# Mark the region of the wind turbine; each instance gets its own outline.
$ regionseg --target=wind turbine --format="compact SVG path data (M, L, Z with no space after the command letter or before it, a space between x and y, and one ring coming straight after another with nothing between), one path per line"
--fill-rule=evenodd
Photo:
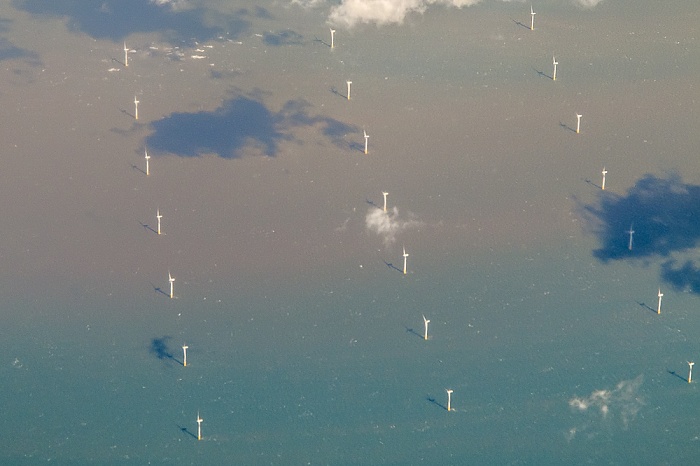
M383 196L383 201L384 199L383 206L383 211L386 212L387 212L387 195L390 193L386 192L382 192Z
M660 314L661 308L662 297L664 296L662 292L661 294L660 287L657 294L658 298L657 313L658 314Z
M200 440L202 439L201 428L201 424L203 421L203 420L200 416L199 410L198 412L197 418L196 422L198 423L198 434L197 439Z
M149 159L152 158L148 155L147 150L146 148L145 150L146 175L148 176L150 175L149 164Z
M409 255L410 254L406 253L405 246L403 248L403 256L404 260L403 265L403 274L407 274L407 258Z
M448 396L447 403L447 411L450 412L451 410L451 395L453 392L453 390L451 389L446 389L447 395Z
M689 369L688 379L688 383L691 383L692 381L692 367L693 369L694 362L692 362L688 361Z
M135 115L134 113L135 120L138 120L138 108L139 100L138 102L136 95L134 98L135 111Z
M159 207L157 210L157 234L160 235L161 235L161 222L162 216L159 211Z
M127 47L125 41L124 43L124 63L125 67L128 67L128 53L129 49Z
M601 186L602 190L605 190L606 177L607 171L605 167L604 167L601 173L602 173L603 177L602 178L602 184Z
M350 90L352 82L353 81L346 81L347 85L347 100L350 100Z
M557 68L558 63L555 58L554 56L553 59L553 73L552 80L554 81L556 80Z
M428 340L428 328L430 321L431 320L427 319L426 318L423 314L424 326L424 340Z
M368 154L368 143L369 135L367 134L365 130L363 130L365 142L364 149L364 154Z
M629 237L628 250L630 250L631 252L633 245L633 235L635 232L633 229L633 224L631 224L630 229L627 231L625 232L629 233Z
M534 30L534 17L536 13L534 12L533 7L531 4L531 28L529 29Z
M580 114L576 114L577 120L576 133L579 134L580 132L580 127L581 119L582 115Z
M175 278L171 276L170 272L168 272L169 275L170 291L169 297L172 299L174 296L174 284Z
M187 365L187 351L188 347L187 345L183 345L182 347L183 351L183 367L186 367Z
M330 28L331 42L330 48L333 49L334 47L334 35L336 31L335 29Z

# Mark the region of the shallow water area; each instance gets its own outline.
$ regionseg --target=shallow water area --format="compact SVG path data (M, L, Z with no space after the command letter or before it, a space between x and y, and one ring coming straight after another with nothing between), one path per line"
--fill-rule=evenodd
M653 2L603 1L589 10L553 0L536 6L536 29L530 32L528 4L488 1L463 9L432 6L393 25L338 28L331 51L326 20L332 6L241 5L203 0L192 8L129 0L152 21L129 26L129 17L108 0L81 10L72 2L17 1L0 7L0 71L4 160L0 287L3 321L0 367L4 436L0 457L9 465L50 461L65 464L125 462L183 464L240 464L677 463L694 457L699 436L692 424L697 384L686 381L700 323L695 314L694 249L697 170L695 25L699 17L693 2L676 0L661 8ZM652 209L672 199L684 201L669 213ZM551 80L553 54L559 62L557 81ZM633 250L627 250L628 230L636 229ZM581 134L574 132L577 113L583 114ZM197 414L202 416L202 441L197 441ZM606 190L600 189L603 166L608 170ZM123 42L129 47L129 67L124 66ZM158 235L156 212L162 214L162 234ZM453 389L449 413L446 389Z

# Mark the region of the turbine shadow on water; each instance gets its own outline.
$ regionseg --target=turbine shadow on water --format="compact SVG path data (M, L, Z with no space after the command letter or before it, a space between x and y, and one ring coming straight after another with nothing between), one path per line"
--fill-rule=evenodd
M447 411L447 406L442 404L443 403L438 402L435 398L430 396L431 395L427 395L426 398L426 400L443 409L446 411Z
M655 314L658 314L657 309L654 309L645 303L637 301L637 305L638 304L645 309Z
M576 130L573 128L569 126L565 123L563 122L561 122L559 123L560 127L561 127L570 131L576 133Z
M182 432L189 435L195 439L197 439L197 435L189 430L187 427L182 427L184 426L177 425L178 429Z
M157 357L158 359L167 361L168 360L176 362L180 365L184 366L184 362L176 358L173 354L168 345L168 341L172 338L166 335L160 338L153 338L150 345L149 352Z
M666 179L647 174L640 179L623 195L607 191L600 195L596 203L587 205L579 204L578 209L585 221L586 228L598 237L600 247L592 252L594 257L604 263L614 260L633 259L643 259L645 264L655 258L665 258L660 271L661 279L680 290L687 289L696 293L700 292L700 267L695 259L681 257L686 253L696 248L700 242L700 186L683 183L679 175L673 174ZM634 225L633 247L629 248L629 226Z
M392 269L401 273L403 273L403 270L397 267L391 263L384 261L385 265L391 269Z
M170 295L161 288L162 287L156 286L152 283L151 284L151 285L156 293L160 293L169 298L170 298Z
M547 74L544 72L535 68L532 69L541 77L544 77L550 80L552 80L552 76Z
M672 375L687 383L688 383L688 379L687 378L680 375L676 372L670 369L668 369L667 372Z
M523 23L517 20L513 19L512 21L517 25L527 29L530 30L530 26Z
M413 329L405 326L406 330L406 332L414 335L418 337L422 340L424 339L424 335L420 334Z

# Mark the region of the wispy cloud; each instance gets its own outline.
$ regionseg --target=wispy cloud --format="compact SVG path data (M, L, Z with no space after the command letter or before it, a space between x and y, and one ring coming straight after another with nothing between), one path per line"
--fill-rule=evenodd
M397 235L409 229L421 227L425 223L414 217L414 215L409 213L405 219L401 218L397 207L385 212L381 209L372 206L369 210L366 216L366 227L369 232L374 233L382 237L385 246L388 246L395 242Z
M619 421L623 429L627 429L629 424L636 416L645 403L639 392L644 379L642 374L633 379L620 381L613 389L594 390L590 395L583 397L576 396L567 401L572 410L590 415L588 421L582 425L569 430L568 437L573 438L577 432L584 430L592 426L596 418L608 419L612 421Z
M592 8L596 6L604 0L574 0L576 4L584 8Z

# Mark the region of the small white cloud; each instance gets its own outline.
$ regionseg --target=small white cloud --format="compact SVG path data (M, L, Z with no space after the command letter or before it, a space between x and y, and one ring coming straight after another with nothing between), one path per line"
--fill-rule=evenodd
M584 8L593 8L603 1L604 0L575 0L575 3L580 6Z
M416 219L413 215L409 214L407 219L400 218L397 206L385 213L382 209L371 207L366 216L366 227L369 232L375 233L382 237L385 245L388 246L395 242L396 236L402 232L412 228L417 228L423 225L424 223Z
M187 5L187 0L150 0L150 2L158 6L168 6L174 10L186 9Z
M614 389L608 390L594 390L591 394L586 397L573 397L567 402L571 408L582 413L594 409L593 413L597 413L604 419L608 418L617 419L621 422L624 429L627 429L629 422L633 420L644 404L643 398L639 395L639 390L644 376L640 375L632 380L624 380L618 383ZM586 425L573 428L569 430L569 434L584 430ZM573 435L566 436L573 438Z

